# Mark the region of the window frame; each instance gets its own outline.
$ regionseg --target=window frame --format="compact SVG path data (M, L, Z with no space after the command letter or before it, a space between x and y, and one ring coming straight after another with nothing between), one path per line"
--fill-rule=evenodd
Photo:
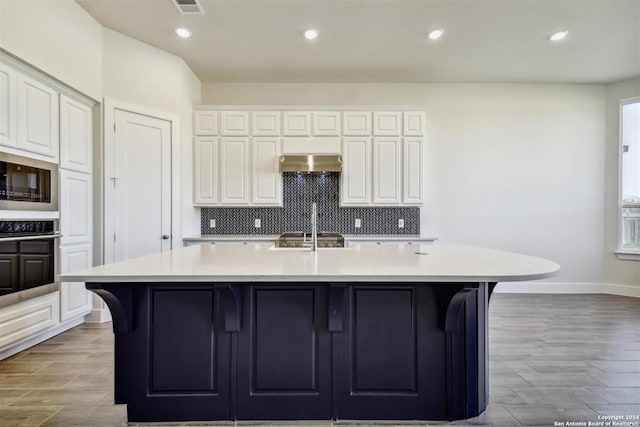
M618 259L640 261L640 248L636 249L626 248L623 246L624 236L624 227L623 208L640 208L640 203L623 203L622 197L623 193L623 155L624 151L623 136L623 109L625 105L640 103L640 97L634 97L621 100L619 105L618 144L618 197L617 195L618 208L617 212L618 216L618 229L617 248L615 252Z

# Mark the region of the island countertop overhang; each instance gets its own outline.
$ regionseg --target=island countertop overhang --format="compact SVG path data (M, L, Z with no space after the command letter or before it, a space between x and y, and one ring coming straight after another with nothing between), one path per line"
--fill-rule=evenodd
M316 252L295 250L289 251L272 250L272 243L256 243L255 244L197 245L59 275L58 280L64 282L99 282L104 283L127 282L329 282L496 282L538 280L554 276L560 269L559 265L546 259L496 250L463 245L409 245L403 244L381 245L357 245L344 249L327 249Z

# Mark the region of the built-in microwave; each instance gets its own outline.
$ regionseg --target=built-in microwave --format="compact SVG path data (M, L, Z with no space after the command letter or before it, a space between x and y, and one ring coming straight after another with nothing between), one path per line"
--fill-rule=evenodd
M56 164L11 154L0 152L0 210L17 210L58 211L58 168Z

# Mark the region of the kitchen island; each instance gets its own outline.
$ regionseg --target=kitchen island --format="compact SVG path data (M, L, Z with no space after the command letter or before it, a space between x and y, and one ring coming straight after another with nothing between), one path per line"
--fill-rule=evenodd
M355 419L396 420L453 420L474 417L484 411L488 402L488 356L487 337L489 296L497 282L541 279L554 275L560 266L544 259L468 246L426 245L361 245L340 249L276 249L269 242L243 245L198 245L59 276L61 281L82 281L105 300L112 314L115 337L115 402L127 404L129 422L232 420L322 420Z

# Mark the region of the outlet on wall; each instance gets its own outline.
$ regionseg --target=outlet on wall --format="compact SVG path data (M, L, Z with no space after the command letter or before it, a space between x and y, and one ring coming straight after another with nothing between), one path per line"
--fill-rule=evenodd
M261 228L261 219L257 218L258 219L254 219L254 227L257 228Z
M398 228L404 228L404 219L398 219Z
M361 226L361 219L355 219L355 228L360 228Z
M210 219L210 228L215 228L216 226L216 220L214 219Z

